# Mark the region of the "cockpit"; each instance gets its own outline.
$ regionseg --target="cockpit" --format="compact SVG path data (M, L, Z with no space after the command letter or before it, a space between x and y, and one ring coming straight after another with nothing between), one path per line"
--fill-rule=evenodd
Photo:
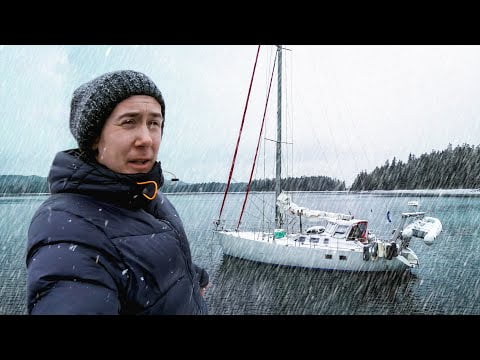
M324 233L334 238L341 239L346 238L346 240L358 240L362 242L367 242L367 229L368 221L363 221L347 222L341 221L337 222L333 221L329 221L325 228Z

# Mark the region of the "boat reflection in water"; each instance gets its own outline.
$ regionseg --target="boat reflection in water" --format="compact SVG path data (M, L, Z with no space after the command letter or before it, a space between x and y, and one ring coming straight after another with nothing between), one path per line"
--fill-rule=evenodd
M216 293L215 297L209 300L216 313L244 315L378 315L422 313L422 305L413 290L420 282L417 276L410 271L402 272L362 272L317 270L305 268L264 264L225 255L216 275L211 291Z

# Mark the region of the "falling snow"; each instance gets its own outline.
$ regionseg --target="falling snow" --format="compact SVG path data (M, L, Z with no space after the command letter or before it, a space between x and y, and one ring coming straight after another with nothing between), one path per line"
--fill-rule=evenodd
M333 176L351 183L360 170L370 171L395 155L405 163L410 152L418 156L433 149L442 151L449 142L478 144L480 106L477 98L480 46L445 46L294 47L291 53L296 55L293 72L285 74L297 84L294 90L285 86L289 100L298 100L283 112L286 118L295 119L295 145L294 162L282 164L298 172ZM220 244L211 231L211 221L216 218L223 194L196 194L168 195L185 227L194 262L208 270L211 282L207 300L211 314L480 314L479 233L480 193L476 187L472 189L378 191L368 194L344 193L335 195L319 193L295 194L308 207L351 213L370 220L369 226L386 234L390 234L407 200L421 200L421 206L443 221L444 232L431 248L419 242L410 244L420 258L420 267L403 276L316 271L258 264L224 256ZM154 70L151 74L164 81L166 94L176 109L180 98L185 112L171 122L160 158L167 169L184 172L179 176L187 182L224 181L231 159L238 121L246 96L245 81L250 74L255 46L179 47L64 46L30 47L0 45L2 77L0 104L12 129L1 133L3 147L2 172L46 176L54 154L75 145L67 124L69 99L73 87L104 70L118 68L117 58L126 66ZM6 196L0 198L0 225L3 234L0 257L0 314L25 314L25 249L29 222L45 197L23 195L18 197ZM241 226L272 228L271 224L257 215L263 211L272 215L272 206L263 204L262 195L272 204L272 193L251 195ZM227 200L225 211L226 217L237 218L244 194L231 194ZM245 146L240 153L235 176L246 178L251 162ZM441 165L430 170L431 182L446 179ZM203 71L176 71L192 65L191 58L205 59L196 65ZM272 158L267 155L267 178L275 173ZM209 114L203 121L188 122L192 115ZM58 225L58 229L71 229L72 218ZM265 137L272 137L276 127L269 124L265 131ZM53 210L48 206L46 221L52 225ZM249 109L253 119L254 109L263 107L263 100ZM464 166L474 170L477 161L466 161ZM259 64L259 79L268 71ZM245 143L255 138L251 132L244 136ZM195 78L196 74L213 82L208 84ZM383 179L394 184L396 179L390 174ZM392 225L386 221L387 210L392 214ZM54 253L54 261L59 251L47 251L37 256ZM74 252L77 245L71 244L68 249ZM49 249L62 248L54 243ZM288 226L298 226L294 219ZM271 55L264 46L264 55ZM233 61L223 62L224 56Z

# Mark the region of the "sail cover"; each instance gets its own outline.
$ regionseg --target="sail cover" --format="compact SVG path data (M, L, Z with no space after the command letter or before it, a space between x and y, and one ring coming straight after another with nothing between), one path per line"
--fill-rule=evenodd
M291 197L283 192L277 197L277 204L285 211L291 214L299 216L303 216L309 218L325 219L340 220L352 220L354 215L322 211L318 210L313 210L303 207L301 207L291 201Z

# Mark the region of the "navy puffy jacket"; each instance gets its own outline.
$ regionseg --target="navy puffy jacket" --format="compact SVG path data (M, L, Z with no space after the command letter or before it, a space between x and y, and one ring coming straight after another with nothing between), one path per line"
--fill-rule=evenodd
M199 287L208 285L208 274L192 262L188 241L181 221L175 209L161 192L152 202L142 195L151 196L154 190L153 182L139 186L138 182L155 181L160 187L163 183L162 170L158 162L148 174L118 174L95 162L82 161L75 149L57 153L48 178L52 195L42 204L33 217L28 233L27 264L28 314L207 314L207 306L199 291Z

